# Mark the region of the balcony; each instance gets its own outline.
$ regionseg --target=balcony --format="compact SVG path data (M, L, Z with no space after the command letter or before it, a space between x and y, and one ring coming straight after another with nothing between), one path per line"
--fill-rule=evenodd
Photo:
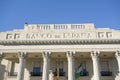
M112 72L110 71L101 71L101 76L112 76Z
M42 76L42 72L30 72L31 76Z

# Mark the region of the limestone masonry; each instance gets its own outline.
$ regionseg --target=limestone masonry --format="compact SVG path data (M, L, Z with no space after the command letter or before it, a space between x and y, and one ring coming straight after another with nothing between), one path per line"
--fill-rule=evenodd
M107 28L95 28L93 23L85 24L27 24L27 22L24 26L24 29L16 29L11 31L1 32L0 33L0 80L120 80L120 30L116 30Z

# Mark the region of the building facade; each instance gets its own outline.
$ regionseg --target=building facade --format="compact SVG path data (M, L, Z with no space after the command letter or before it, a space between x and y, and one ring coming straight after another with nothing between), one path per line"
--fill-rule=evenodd
M0 80L120 80L120 31L107 28L96 28L95 29L94 24L89 23L91 24L26 24L24 25L24 29L17 29L12 31L0 32Z

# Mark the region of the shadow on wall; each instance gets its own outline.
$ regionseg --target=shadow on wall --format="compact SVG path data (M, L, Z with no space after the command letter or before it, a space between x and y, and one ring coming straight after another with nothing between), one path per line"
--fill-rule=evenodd
M5 68L5 66L0 64L0 80L4 80Z

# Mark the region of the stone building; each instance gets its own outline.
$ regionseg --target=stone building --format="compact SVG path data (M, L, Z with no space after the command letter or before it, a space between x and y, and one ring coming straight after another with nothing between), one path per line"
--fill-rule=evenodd
M51 80L49 77L50 77L55 80L59 75L59 80L120 80L120 31L107 28L96 28L95 29L94 24L89 23L91 24L26 24L24 25L24 29L16 29L12 31L0 32L0 80ZM52 74L54 75L52 77L49 75Z

